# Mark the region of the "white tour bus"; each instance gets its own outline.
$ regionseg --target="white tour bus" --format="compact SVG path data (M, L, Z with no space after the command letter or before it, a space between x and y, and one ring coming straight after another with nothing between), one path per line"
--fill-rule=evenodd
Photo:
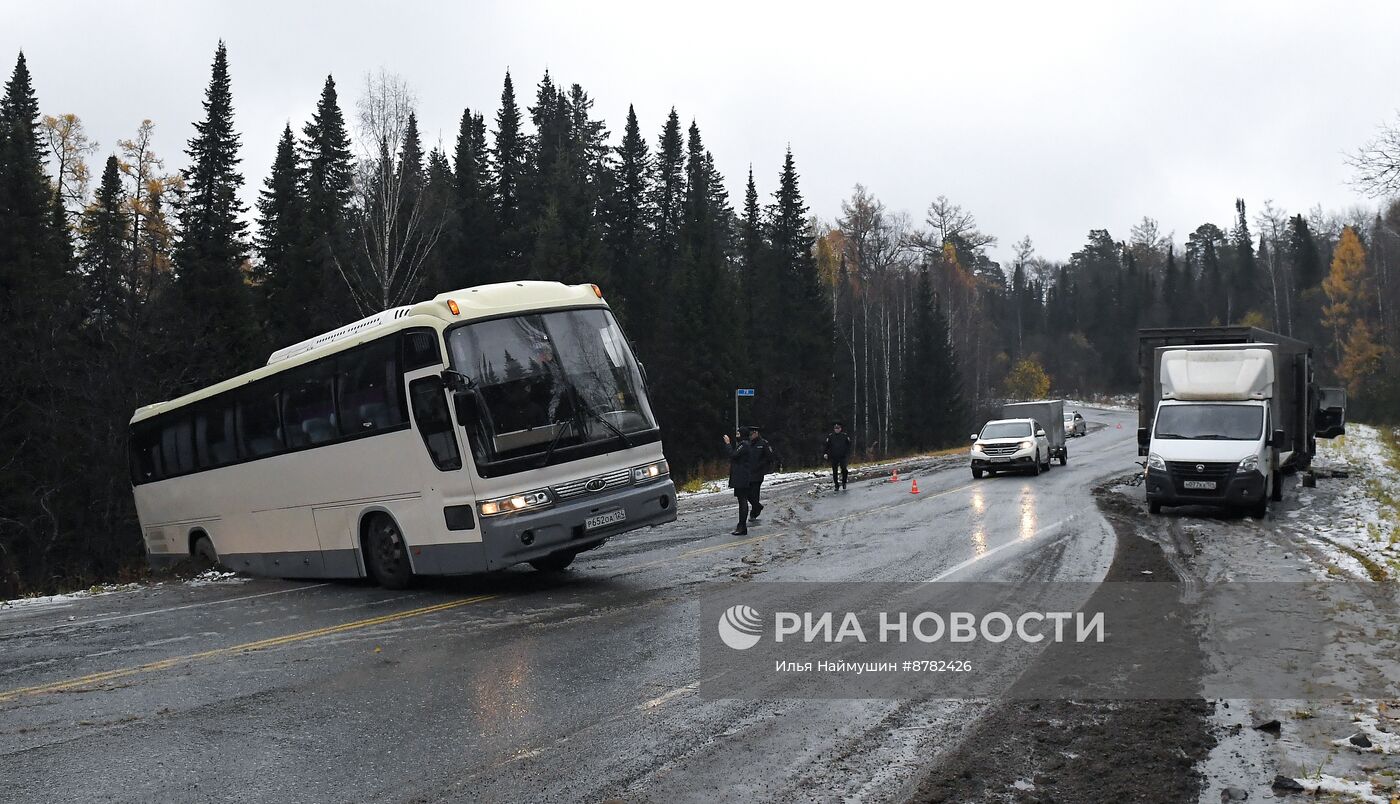
M136 506L151 564L171 563L194 556L243 572L278 577L371 577L386 587L401 588L415 575L471 574L526 562L541 570L562 570L579 552L598 547L611 535L675 520L675 494L640 367L597 286L520 281L465 289L376 315L273 353L266 366L186 396L138 409L131 421L131 467Z

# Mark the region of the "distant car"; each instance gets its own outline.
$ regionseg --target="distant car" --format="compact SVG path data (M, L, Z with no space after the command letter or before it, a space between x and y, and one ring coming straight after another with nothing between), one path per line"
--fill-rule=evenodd
M1087 426L1083 416L1075 412L1073 415L1064 415L1064 427L1066 435L1070 437L1075 437L1087 435Z

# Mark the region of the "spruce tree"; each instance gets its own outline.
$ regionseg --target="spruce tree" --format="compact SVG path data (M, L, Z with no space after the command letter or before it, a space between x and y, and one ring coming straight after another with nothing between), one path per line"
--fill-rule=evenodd
M527 223L521 208L521 186L527 175L526 142L521 127L521 114L517 104L511 76L507 71L501 96L501 107L496 116L495 144L491 150L493 177L493 204L495 208L499 248L495 273L499 281L505 281L519 277L523 268L521 258L528 241Z
M270 173L266 179L258 201L256 248L259 260L256 274L260 283L269 336L275 345L289 345L312 335L305 319L311 308L320 306L321 275L313 269L316 263L308 259L306 237L308 226L301 194L301 172L292 130L289 123L284 129Z
M614 288L611 294L613 308L630 328L635 322L638 333L649 331L645 313L655 307L645 292L644 260L650 231L647 201L649 190L650 158L646 142L641 135L635 110L630 104L621 144L617 147L615 176L604 209L603 236L609 259L609 270Z
M73 400L85 390L74 378L75 372L55 369L83 364L73 338L75 284L68 234L54 208L61 204L44 171L44 159L39 137L39 106L22 52L0 99L0 343L0 442L0 555L0 598L18 595L26 581L48 585L65 570L57 563L71 557L73 526L70 505L81 506L84 501L70 497L74 471L64 456L81 454L81 443L75 443L84 411L74 409Z
M651 205L654 218L653 227L660 272L657 285L664 290L672 279L674 264L680 248L680 229L684 214L684 194L685 182L683 146L678 114L672 107L660 137L654 164Z
M1251 235L1247 220L1245 203L1242 198L1237 198L1235 203L1237 215L1236 222L1231 233L1232 261L1232 272L1230 284L1231 308L1231 323L1240 322L1249 311L1263 309L1260 278Z
M179 211L181 231L175 254L177 285L183 308L180 322L174 322L189 350L186 386L197 387L222 379L261 362L253 350L257 340L253 324L248 287L243 276L247 250L243 205L237 194L244 179L238 171L239 136L233 126L233 110L226 49L222 41L217 48L205 100L205 119L195 124L196 134L187 144L188 167L184 172L187 192Z
M82 222L83 239L81 258L86 285L85 304L89 310L89 320L98 327L122 327L130 309L128 294L130 290L125 280L126 268L129 262L127 235L131 224L124 197L118 159L113 155L107 159L92 205L83 213Z
M355 172L350 140L333 77L328 75L311 120L303 127L300 148L301 191L304 215L301 250L296 269L299 275L297 292L313 294L303 297L299 324L287 333L292 341L335 329L345 323L354 306L347 280L356 252L352 240L352 212ZM307 303L314 297L319 303Z
M458 227L453 201L455 180L452 169L445 152L440 148L434 148L428 155L424 173L425 183L423 194L423 215L426 220L444 219L443 232L455 232ZM419 294L420 298L429 299L442 292L460 287L452 282L448 267L453 255L453 251L441 242L429 253L423 268L423 284Z
M494 272L494 262L497 253L495 218L492 206L485 124L483 116L465 108L460 121L454 157L453 205L454 219L449 235L448 253L454 255L446 270L446 285L455 288L484 284L501 279Z
M758 333L750 333L749 345L771 338L775 346L770 363L765 363L767 384L777 392L771 395L772 412L779 417L780 438L789 455L813 460L816 456L810 445L816 443L824 424L814 413L825 409L829 401L830 375L827 351L830 347L831 316L828 302L822 290L813 251L814 240L791 149L786 151L774 202L768 210L768 229L771 253L768 285L779 292L776 298L765 293L757 299L769 305L759 310Z

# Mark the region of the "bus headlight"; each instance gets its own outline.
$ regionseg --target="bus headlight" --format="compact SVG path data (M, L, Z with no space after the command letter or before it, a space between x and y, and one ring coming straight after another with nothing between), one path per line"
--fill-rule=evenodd
M663 459L643 466L637 467L632 470L633 483L641 483L653 480L669 475L669 463Z
M1150 453L1147 458L1147 467L1150 469L1165 472L1166 468L1165 462L1161 456L1155 453Z
M551 494L546 490L537 490L479 502L481 516L486 517L548 507L552 502Z

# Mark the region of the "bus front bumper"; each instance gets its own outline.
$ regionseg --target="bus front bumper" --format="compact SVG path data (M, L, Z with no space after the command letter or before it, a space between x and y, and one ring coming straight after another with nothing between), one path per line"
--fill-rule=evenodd
M640 528L668 523L676 520L676 497L674 484L668 479L603 494L590 495L555 505L545 510L480 519L481 543L425 545L414 556L415 572L419 574L460 574L500 569L566 551L577 553L598 547L609 537ZM593 528L586 527L587 520L597 517L620 517L616 521Z

